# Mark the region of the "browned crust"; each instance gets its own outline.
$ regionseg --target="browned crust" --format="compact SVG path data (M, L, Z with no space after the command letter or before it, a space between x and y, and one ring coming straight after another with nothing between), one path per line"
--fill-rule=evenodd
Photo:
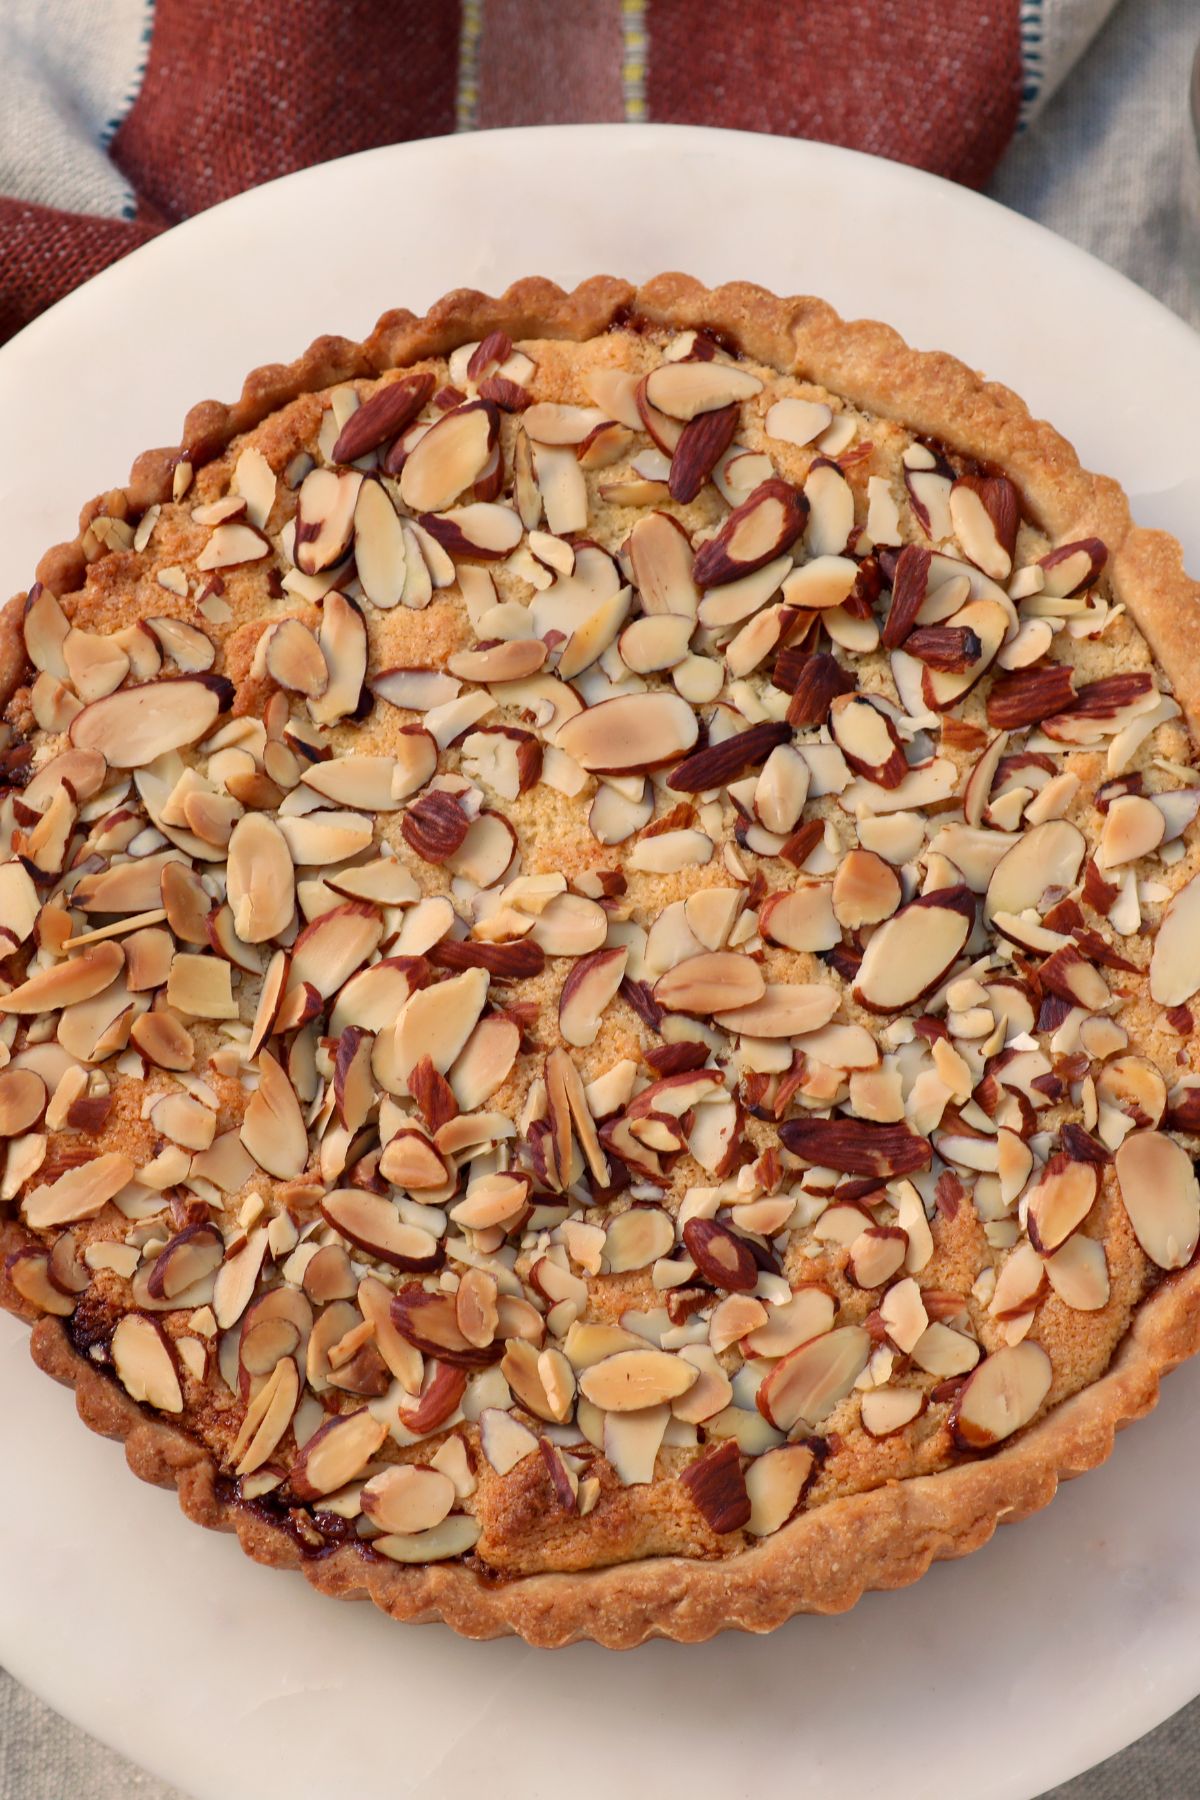
M370 1558L350 1545L307 1559L283 1526L222 1495L208 1452L164 1420L148 1415L74 1349L61 1322L42 1318L32 1330L31 1351L40 1368L75 1389L80 1415L92 1429L125 1442L129 1466L144 1480L177 1488L185 1513L206 1527L236 1531L245 1552L264 1564L301 1569L314 1588L338 1598L368 1597L396 1619L442 1619L463 1635L484 1638L514 1632L540 1647L589 1638L611 1647L631 1647L654 1635L694 1643L727 1628L766 1632L797 1612L842 1612L867 1590L904 1586L938 1560L964 1555L989 1540L997 1524L1022 1518L1049 1503L1059 1484L1107 1459L1116 1431L1154 1407L1161 1376L1200 1348L1200 1265L1164 1281L1143 1305L1108 1372L992 1457L830 1502L733 1559L710 1563L663 1557L580 1574L550 1574L497 1583L458 1563L409 1568ZM912 351L890 327L869 320L846 324L823 302L805 297L782 299L744 282L709 290L683 274L666 274L640 288L602 276L567 294L542 278L523 279L497 299L466 289L445 296L423 319L402 311L386 313L364 344L321 337L295 363L256 369L233 405L203 402L185 420L182 450L146 452L135 462L129 485L84 508L80 537L46 553L37 577L60 594L79 586L86 565L82 533L99 511L125 517L168 495L176 459L207 460L296 394L403 365L504 328L512 337L590 338L627 313L681 329L706 325L728 334L747 354L842 393L859 407L902 422L972 457L1003 467L1021 487L1028 512L1058 541L1095 534L1110 547L1110 586L1143 631L1197 734L1200 728L1200 586L1184 573L1179 543L1167 534L1133 527L1125 495L1113 480L1082 470L1071 446L1013 395L946 354ZM21 676L20 595L0 615L0 701Z

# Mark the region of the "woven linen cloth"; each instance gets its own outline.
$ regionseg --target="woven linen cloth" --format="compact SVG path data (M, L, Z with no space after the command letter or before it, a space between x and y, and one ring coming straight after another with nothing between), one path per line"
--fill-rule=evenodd
M0 49L8 83L0 121L0 208L0 337L166 225L257 181L374 144L475 126L648 117L825 137L905 159L980 186L1091 250L1200 325L1200 166L1187 117L1187 76L1200 31L1198 0L1039 0L764 1L742 7L727 59L710 44L689 61L702 0L572 0L464 0L462 5L359 0L260 2L253 12L206 0L54 0L0 0ZM0 1672L0 1800L185 1800L64 1721ZM1119 1755L1044 1800L1191 1800L1200 1794L1200 1701ZM905 54L914 61L936 43L940 84L931 65L903 93L879 77L906 19L919 30ZM363 62L349 106L336 53L357 47ZM991 84L991 102L976 116L979 83ZM221 131L231 112L240 120L232 142ZM236 13L238 49L230 59L227 39ZM813 69L829 74L814 97ZM14 96L26 125L14 129Z
M101 268L163 229L245 188L309 165L374 146L476 127L625 119L708 124L826 140L910 163L979 188L991 177L1019 122L1042 106L1114 4L1107 0L752 0L731 9L700 0L442 0L257 0L253 7L201 0L2 0L0 39L7 88L0 109L0 341Z

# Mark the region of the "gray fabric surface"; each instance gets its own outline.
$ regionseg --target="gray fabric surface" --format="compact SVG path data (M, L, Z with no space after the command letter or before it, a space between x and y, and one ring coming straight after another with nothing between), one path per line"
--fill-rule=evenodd
M1042 222L1121 270L1195 324L1200 325L1200 166L1188 119L1188 75L1200 30L1200 0L1123 0L1082 60L1006 158L991 190L998 200ZM0 1671L0 1800L184 1800L184 1796L142 1773L68 1724ZM1047 1795L1043 1800L1191 1800L1200 1795L1200 1700L1126 1751Z

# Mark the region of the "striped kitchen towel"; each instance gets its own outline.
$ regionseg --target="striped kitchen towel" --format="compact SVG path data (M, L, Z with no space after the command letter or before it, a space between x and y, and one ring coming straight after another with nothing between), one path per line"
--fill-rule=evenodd
M2 0L0 7L0 341L92 274L172 224L251 186L308 165L378 145L461 130L534 123L641 120L715 125L830 141L919 166L973 186L984 185L1009 141L1084 49L1115 0L355 0Z

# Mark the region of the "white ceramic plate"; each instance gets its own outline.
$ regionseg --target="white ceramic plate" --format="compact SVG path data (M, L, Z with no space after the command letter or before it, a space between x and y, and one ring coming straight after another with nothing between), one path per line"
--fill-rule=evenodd
M1192 1498L1200 1481L1200 1365L1176 1375L1156 1413L1123 1439L1109 1465L1065 1491L1049 1511L900 1594L872 1596L840 1620L800 1619L766 1640L731 1637L695 1649L657 1643L622 1658L586 1645L552 1656L511 1641L472 1646L437 1626L416 1636L364 1606L340 1608L183 1520L171 1499L138 1483L27 1360L23 1327L0 1317L0 1411L5 1449L5 1568L0 1661L83 1726L202 1800L287 1792L289 1800L476 1795L483 1785L532 1799L674 1792L696 1786L741 1798L771 1785L844 1800L917 1800L966 1785L975 1800L1026 1800L1127 1744L1200 1691L1199 1580ZM175 440L186 405L206 395L233 397L249 367L294 355L321 330L361 336L389 304L421 309L453 285L498 289L529 271L570 283L601 270L642 278L667 267L827 296L845 315L887 318L916 346L948 348L1009 383L1075 441L1086 463L1121 478L1143 522L1170 525L1200 566L1200 339L1132 285L1036 226L970 193L908 169L818 145L685 128L599 126L510 132L384 149L288 178L223 205L172 232L78 291L0 352L0 411L7 450L0 468L0 594L26 585L41 549L70 532L77 503L123 477L136 450Z

